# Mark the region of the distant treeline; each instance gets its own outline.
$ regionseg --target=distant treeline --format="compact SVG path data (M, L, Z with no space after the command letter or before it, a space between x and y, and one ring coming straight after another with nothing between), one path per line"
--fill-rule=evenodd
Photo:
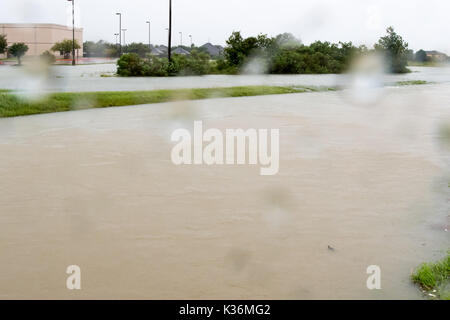
M240 32L233 32L227 41L227 45L219 59L212 61L207 53L193 50L187 55L174 54L171 62L167 59L137 52L125 54L118 60L118 74L122 76L156 76L222 74L257 73L286 74L317 74L340 73L344 72L349 68L352 61L356 56L375 52L386 57L388 70L393 73L402 73L409 72L407 65L409 51L408 44L390 26L385 36L380 39L373 49L369 49L365 46L356 47L350 42L345 42L334 43L317 41L309 45L304 45L290 33L284 33L272 38L261 34L256 37L243 38Z
M83 47L83 57L108 57L112 58L120 56L120 48L119 44L114 44L101 40L97 42L89 41L84 42ZM136 43L134 42L126 45L122 45L122 53L134 53L138 55L142 58L144 58L151 53L157 56L167 55L167 47L163 46L156 46L152 45L150 50L149 44L140 43ZM187 46L181 46L173 47L172 50L181 49L189 53L194 50L198 52L203 52L208 53L204 47L197 47L193 45L189 47Z

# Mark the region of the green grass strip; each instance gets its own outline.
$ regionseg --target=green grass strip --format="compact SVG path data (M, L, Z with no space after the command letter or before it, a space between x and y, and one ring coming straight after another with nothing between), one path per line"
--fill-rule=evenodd
M410 81L402 81L396 82L396 85L401 86L416 85L420 85L429 84L431 83L423 80L412 80Z
M113 92L84 92L62 93L52 93L39 100L30 100L14 92L0 91L0 117L10 117L47 113L96 108L114 107L123 106L128 106L186 100L195 100L226 97L238 97L296 93L308 92L329 91L334 90L333 88L323 87L293 87L271 86L244 86L240 87L216 88L186 89L143 91Z

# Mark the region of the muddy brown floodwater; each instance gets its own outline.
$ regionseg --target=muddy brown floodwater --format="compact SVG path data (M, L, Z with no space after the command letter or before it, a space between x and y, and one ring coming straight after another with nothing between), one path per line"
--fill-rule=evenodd
M63 299L338 299L402 299L421 298L420 292L409 282L410 270L423 261L440 258L450 246L448 227L449 155L445 140L439 136L439 127L450 122L450 84L385 88L382 100L371 106L352 105L342 92L314 93L182 102L143 106L90 110L4 119L0 119L0 298ZM280 128L280 173L275 176L259 176L259 166L174 166L170 160L172 129L190 123L200 119L208 128ZM82 270L82 291L66 290L66 267L77 264ZM382 289L371 291L366 288L366 267L377 264L382 270Z

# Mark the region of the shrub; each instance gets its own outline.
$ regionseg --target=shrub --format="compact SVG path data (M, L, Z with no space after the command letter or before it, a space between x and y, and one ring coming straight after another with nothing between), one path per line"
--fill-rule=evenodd
M189 56L174 55L173 60L173 70L170 71L172 75L178 74L179 75L204 75L209 73L211 68L210 61L210 56L204 52L200 52L193 50Z
M353 46L351 43L346 43L332 44L328 42L323 42L317 41L308 46L301 45L294 48L282 48L277 51L272 58L270 64L271 65L270 72L277 74L300 74L304 73L309 74L342 73L348 68L353 56L362 50Z
M208 74L212 68L209 55L204 53L193 50L192 54L188 56L174 54L171 62L169 62L167 58L159 58L155 56L149 55L144 59L141 58L135 53L124 54L117 62L118 67L117 74L121 76L154 76L159 77L163 76L186 75L201 75Z
M170 74L168 73L169 67L169 63L167 58L159 58L155 56L149 55L147 55L147 60L143 62L143 75L147 76L151 76L160 77L167 76Z
M48 64L52 64L56 62L56 57L52 53L47 50L48 51L43 52L40 56L41 60Z
M117 72L118 75L123 76L142 76L143 74L144 68L142 59L136 54L134 53L128 53L130 54L125 54L121 56L121 57L117 62L118 67Z

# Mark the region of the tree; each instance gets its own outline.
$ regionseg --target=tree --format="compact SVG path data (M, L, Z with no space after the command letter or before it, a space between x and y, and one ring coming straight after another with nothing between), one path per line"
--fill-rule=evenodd
M83 47L83 55L86 57L118 57L118 45L116 44L109 43L105 41L101 40L97 41L99 42L88 41L84 42Z
M0 35L0 54L2 54L6 52L7 46L7 40L5 35Z
M130 44L125 46L124 51L124 52L129 53L135 53L139 55L140 57L144 57L148 54L150 53L150 49L148 45L141 43L132 43Z
M301 40L297 39L295 36L290 33L284 33L276 36L275 41L277 45L278 46L282 48L293 48L298 47L302 45Z
M406 51L407 60L409 61L411 61L415 60L415 55L413 50L412 49L409 49L407 50Z
M8 50L9 53L14 56L17 57L18 61L18 64L21 65L21 57L25 55L29 48L26 44L22 43L14 43Z
M415 60L418 62L424 62L428 61L428 59L427 55L425 51L421 49L422 50L417 51L415 55Z
M405 73L410 71L406 67L407 63L408 43L403 40L403 38L394 31L393 26L386 29L387 35L381 38L377 44L375 44L375 49L380 52L383 52L388 60L390 72L395 73Z
M243 65L247 58L251 56L258 56L263 57L276 50L276 41L274 38L270 38L265 35L261 34L256 37L250 37L245 39L241 36L240 32L233 32L229 39L227 41L227 46L224 51L224 55L226 60L231 66L235 66L239 67Z
M62 41L55 43L55 44L51 49L51 51L58 52L66 58L70 58L70 54L72 53L73 47L73 41L71 40L66 39ZM75 49L79 49L81 48L76 39L75 41Z

